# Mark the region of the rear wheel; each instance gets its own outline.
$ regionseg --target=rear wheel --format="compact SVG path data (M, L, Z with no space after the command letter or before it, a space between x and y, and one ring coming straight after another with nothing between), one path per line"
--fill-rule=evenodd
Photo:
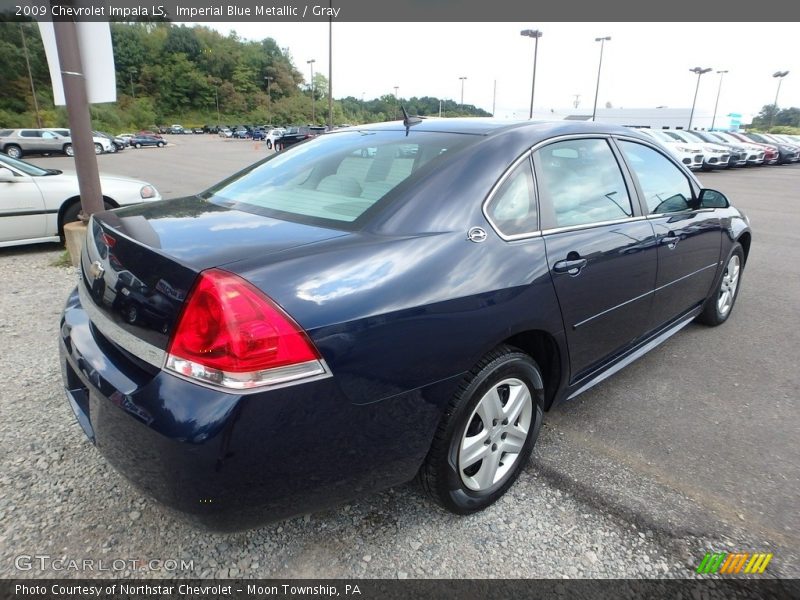
M21 158L23 154L21 148L14 145L10 145L5 148L5 152L8 156L12 158L17 159Z
M136 143L134 144L135 148L140 149L142 146L142 144L140 143Z
M100 143L96 143L94 144L94 148L95 154L97 154L98 155L103 153L103 147Z
M63 227L68 223L79 221L79 215L81 208L80 199L78 198L73 200L64 211L61 218L59 226L59 235L62 241L64 241ZM104 201L104 209L109 210L115 207L107 201Z
M72 144L66 144L63 149L63 151L66 156L73 157L74 155L74 150Z
M119 149L117 148L116 144L112 144L109 150L110 153L117 153Z
M744 264L744 256L742 246L737 242L730 253L721 280L714 293L707 299L702 312L698 317L699 321L710 326L716 326L725 322L729 317L738 294L741 277Z
M271 150L273 146L273 145L271 140L267 140L266 143L267 148Z
M157 145L158 148L161 148L165 146L165 143L163 142L158 142Z
M467 514L485 509L501 497L514 482L529 458L540 430L543 414L542 378L538 366L528 355L510 346L502 346L482 359L471 372L447 407L425 462L419 472L418 479L428 494L447 509L458 514Z

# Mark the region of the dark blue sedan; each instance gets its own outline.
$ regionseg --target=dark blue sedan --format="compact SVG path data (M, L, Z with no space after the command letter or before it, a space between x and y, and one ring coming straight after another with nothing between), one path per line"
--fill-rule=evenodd
M536 443L544 412L594 386L697 319L709 325L722 324L731 314L752 240L748 220L719 192L702 188L692 174L653 141L630 130L601 124L408 119L398 122L338 130L269 157L196 196L136 206L93 216L81 260L80 283L67 302L60 329L62 371L71 407L88 437L116 468L146 492L217 529L241 528L318 509L417 477L432 499L463 515L490 506L514 483Z

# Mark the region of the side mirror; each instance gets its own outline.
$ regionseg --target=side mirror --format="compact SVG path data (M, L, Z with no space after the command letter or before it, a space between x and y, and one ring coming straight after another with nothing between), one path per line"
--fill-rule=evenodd
M725 195L718 191L711 189L702 189L699 196L699 204L700 208L726 208L731 205Z
M0 182L5 183L14 183L20 180L15 176L14 172L9 169L4 167L0 167Z

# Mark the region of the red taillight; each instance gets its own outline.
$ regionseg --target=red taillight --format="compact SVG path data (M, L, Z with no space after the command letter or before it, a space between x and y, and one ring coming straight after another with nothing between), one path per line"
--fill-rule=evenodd
M262 292L238 276L218 269L213 269L202 273L187 300L169 346L167 367L185 376L230 388L241 389L264 386L325 373L317 352L301 328Z

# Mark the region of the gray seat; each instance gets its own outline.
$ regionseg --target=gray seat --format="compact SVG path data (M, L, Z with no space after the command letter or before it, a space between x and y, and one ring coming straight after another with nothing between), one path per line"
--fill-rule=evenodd
M362 191L361 186L355 178L348 176L335 174L324 177L317 186L317 191L324 192L341 196L357 198L361 195Z

